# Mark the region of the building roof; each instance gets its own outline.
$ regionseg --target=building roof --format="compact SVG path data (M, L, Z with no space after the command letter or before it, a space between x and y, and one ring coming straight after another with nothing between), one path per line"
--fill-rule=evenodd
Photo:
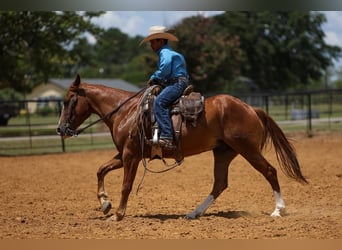
M114 88L122 89L128 91L136 92L140 90L139 87L136 86L121 79L115 79L95 78L81 78L81 82L85 82L87 83L103 85ZM74 81L74 78L61 78L63 79L56 78L52 78L48 80L50 81L48 82L55 84L60 87L64 89L68 89L73 81Z

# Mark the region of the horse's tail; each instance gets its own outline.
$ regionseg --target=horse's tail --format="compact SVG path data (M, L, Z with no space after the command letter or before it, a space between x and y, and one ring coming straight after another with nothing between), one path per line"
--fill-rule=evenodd
M263 149L271 137L275 150L278 162L281 168L285 175L298 181L302 183L309 183L302 174L295 150L292 144L288 140L283 132L280 128L276 123L267 113L260 109L255 109L256 112L264 127L264 132L261 149Z

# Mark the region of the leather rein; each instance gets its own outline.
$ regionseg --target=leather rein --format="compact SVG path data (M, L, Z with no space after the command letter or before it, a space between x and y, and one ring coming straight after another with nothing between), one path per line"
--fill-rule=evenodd
M73 136L77 137L80 134L85 130L101 121L102 121L106 118L111 116L117 112L118 112L121 107L134 98L146 90L147 86L144 87L136 93L126 99L118 106L108 113L106 114L102 117L98 119L93 122L92 122L86 126L74 132L76 133Z

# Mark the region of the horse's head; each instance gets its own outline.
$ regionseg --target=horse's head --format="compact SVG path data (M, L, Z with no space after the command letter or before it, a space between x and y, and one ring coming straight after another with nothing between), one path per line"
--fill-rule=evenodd
M76 136L77 134L76 129L90 116L91 112L86 98L84 89L80 88L80 84L81 80L79 75L77 75L75 80L71 85L67 93L64 101L62 110L56 131L57 133L65 138L72 136Z

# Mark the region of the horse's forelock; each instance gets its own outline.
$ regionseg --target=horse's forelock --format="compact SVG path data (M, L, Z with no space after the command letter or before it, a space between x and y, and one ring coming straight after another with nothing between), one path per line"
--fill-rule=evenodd
M71 92L77 94L81 96L85 96L85 90L82 88L80 88L77 86L72 85L69 90Z
M75 92L73 93L78 92L79 87L78 89L79 85L72 84L69 89L69 91L73 92Z

